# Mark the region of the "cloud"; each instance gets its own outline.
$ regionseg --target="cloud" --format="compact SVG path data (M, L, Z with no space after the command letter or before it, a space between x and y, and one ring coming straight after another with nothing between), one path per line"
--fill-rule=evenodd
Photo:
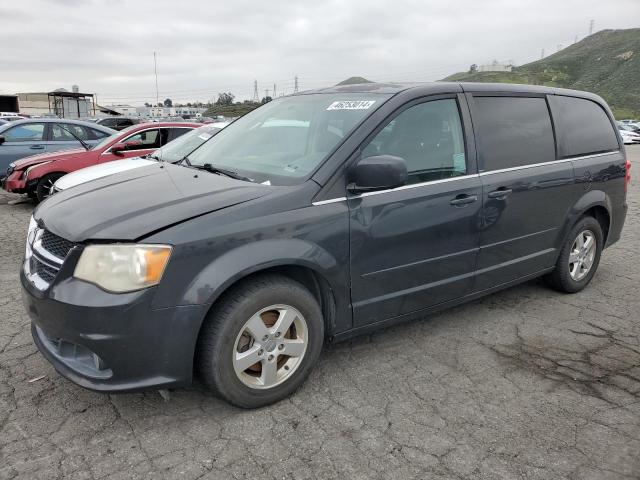
M157 51L160 97L180 101L207 100L226 90L241 98L250 98L254 79L259 81L260 96L276 82L279 92L291 93L296 74L303 89L332 85L349 76L358 75L376 80L430 81L467 68L472 63L485 63L494 60L514 60L518 65L538 58L543 47L549 55L559 44L568 45L587 33L590 18L596 20L596 29L633 27L634 19L640 18L640 1L619 0L614 7L600 0L531 1L519 0L470 1L372 0L285 1L257 2L250 0L206 1L124 0L4 0L0 8L3 44L0 62L0 92L46 91L78 84L83 92L97 93L101 103L138 103L155 100L153 52Z

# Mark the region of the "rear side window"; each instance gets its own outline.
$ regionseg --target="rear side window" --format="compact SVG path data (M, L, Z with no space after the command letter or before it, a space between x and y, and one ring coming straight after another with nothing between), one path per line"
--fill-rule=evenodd
M558 138L559 155L565 157L590 154L620 149L616 134L608 116L600 105L590 100L572 97L549 95L549 100Z
M551 161L555 160L555 144L550 116L545 99L537 97L504 97L475 97L474 119L473 120L479 146L480 162L484 171L488 171L523 166Z
M70 141L75 142L77 141L74 135L83 140L89 140L88 133L82 126L70 124L66 124L60 125L55 123L52 128L51 135L52 136L51 140L56 141Z
M92 134L95 139L100 139L108 137L111 134L106 133L96 129L90 129Z

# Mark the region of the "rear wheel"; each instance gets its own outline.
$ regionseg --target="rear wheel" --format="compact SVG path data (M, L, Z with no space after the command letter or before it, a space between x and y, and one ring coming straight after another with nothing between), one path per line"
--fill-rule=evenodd
M52 173L42 177L39 181L36 187L35 192L36 198L38 202L41 202L49 196L52 188L56 181L64 175L63 173Z
M232 288L217 304L208 315L199 338L196 365L204 381L223 398L234 405L245 408L254 408L270 404L288 396L302 384L312 369L321 351L324 335L324 323L320 307L314 297L304 286L284 276L269 274L251 278Z
M582 218L572 229L567 238L558 258L554 271L547 275L546 279L550 286L560 291L568 293L575 293L586 287L593 277L598 267L603 247L603 235L601 226L595 218L588 216Z

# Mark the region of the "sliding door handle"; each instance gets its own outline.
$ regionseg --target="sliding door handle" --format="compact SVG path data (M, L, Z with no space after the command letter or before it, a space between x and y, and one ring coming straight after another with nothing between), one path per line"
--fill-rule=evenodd
M474 195L462 194L455 197L455 198L450 201L450 204L454 206L462 206L470 204L476 202L478 199L477 195Z
M488 197L490 198L497 199L503 199L505 198L512 193L512 189L504 188L502 187L498 189L488 193Z

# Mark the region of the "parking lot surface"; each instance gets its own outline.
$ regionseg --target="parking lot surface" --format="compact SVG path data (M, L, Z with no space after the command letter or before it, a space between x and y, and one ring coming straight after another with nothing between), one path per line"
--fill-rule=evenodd
M604 253L597 275L587 289L573 296L556 293L536 280L435 316L326 348L309 380L294 396L273 406L250 412L230 407L199 386L170 392L108 395L89 392L60 377L32 345L28 318L21 305L18 273L32 203L7 204L21 197L0 193L0 455L0 479L194 478L363 479L619 479L640 478L640 146L627 148L633 164L628 216L622 240Z

